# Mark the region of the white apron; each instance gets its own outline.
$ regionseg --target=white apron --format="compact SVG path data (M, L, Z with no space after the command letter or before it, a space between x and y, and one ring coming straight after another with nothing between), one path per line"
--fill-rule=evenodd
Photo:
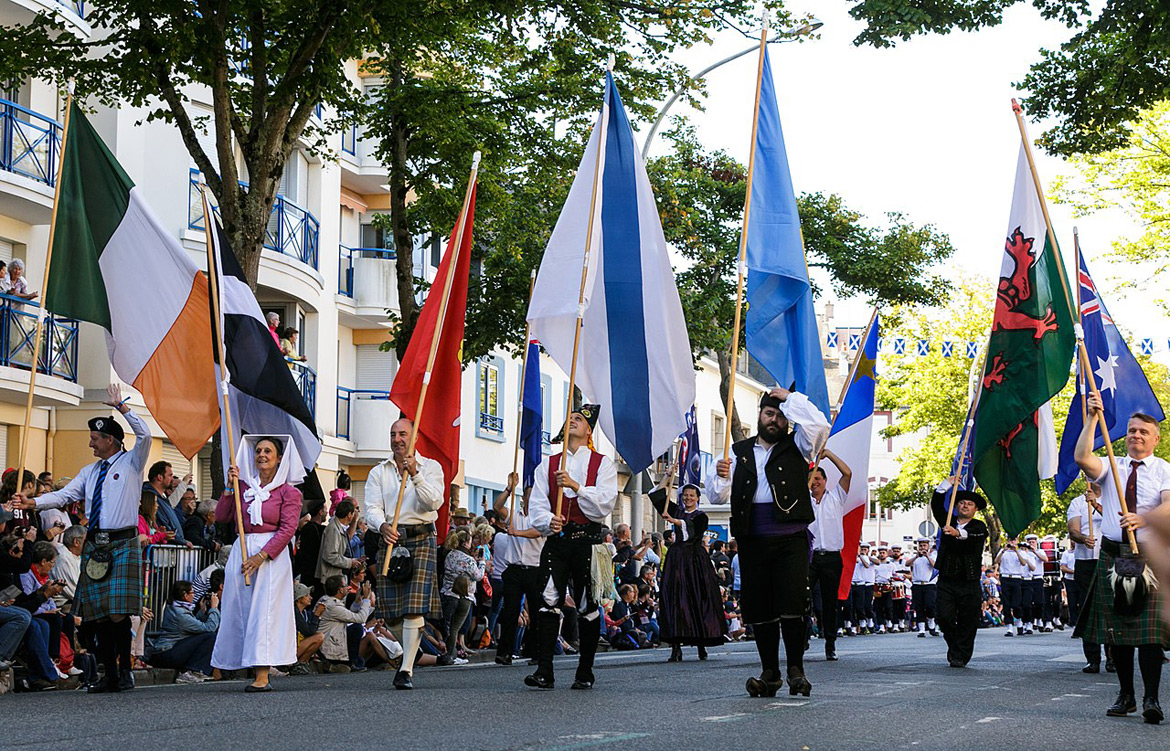
M221 608L221 620L211 660L213 666L225 670L235 670L257 666L289 665L296 662L296 637L293 595L293 577L290 557L285 550L277 558L264 562L252 577L251 586L246 586L241 571L242 559L238 540L233 544L225 569L225 582ZM247 548L254 555L274 536L274 532L246 533Z

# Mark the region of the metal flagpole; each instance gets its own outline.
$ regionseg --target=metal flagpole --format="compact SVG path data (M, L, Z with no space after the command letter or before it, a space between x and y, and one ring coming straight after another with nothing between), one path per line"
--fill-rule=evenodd
M725 409L726 421L725 432L724 461L729 460L732 432L732 416L734 408L734 402L741 321L741 313L746 272L746 252L756 148L761 93L768 28L768 17L765 11L760 38L758 65L751 136L751 146L749 154L744 211L737 265L737 287L731 348L731 367Z
M28 436L30 431L37 372L43 335L43 319L50 314L47 307L48 284L61 188L63 170L69 133L71 112L73 100L73 87L70 81L65 106L65 113L54 190L54 197L43 276L42 291L44 295L36 320L25 413L21 432L16 485L16 492L21 493L23 489L23 476L27 463Z
M426 401L431 375L436 358L454 277L467 225L469 207L476 180L481 153L477 150L473 155L473 161L453 246L442 293L438 315L420 391L419 401L414 416L406 456L413 456L418 433L418 426L421 419ZM405 469L399 480L399 488L394 516L391 524L392 528L397 529L402 506L407 478ZM382 577L387 574L390 561L390 550L386 549L381 571Z
M512 474L516 475L518 468L518 460L520 449L523 420L525 387L528 358L530 343L531 329L530 324L526 321L525 335L521 367L520 387L518 400L516 442L514 450ZM516 494L517 488L513 487L510 507L509 522L513 519L516 505ZM530 282L529 305L531 302L536 276L536 268L531 271ZM519 477L517 477L517 485L522 485Z
M219 244L213 241L213 225L214 219L207 199L205 183L201 175L199 187L204 211L205 239L208 263L212 324L215 329L215 339L219 357L220 373L219 393L223 410L223 421L228 440L230 469L237 469L235 441L232 426L230 400L228 386L230 374L227 369L225 345L223 336L220 303L220 281L222 277L220 269L220 259L216 250ZM232 481L235 514L240 547L241 561L247 561L248 557L244 524L242 513L242 502L237 475ZM244 575L245 585L250 587L251 575Z
M598 127L598 140L596 152L589 213L581 274L581 278L569 379L565 418L562 432L563 444L561 469L566 469L568 436L574 398L576 368L578 359L580 336L583 320L586 285L593 238L602 157L605 145L610 113L608 103L609 93L607 87L602 109L602 114ZM558 484L556 493L555 516L560 517L563 500L563 487ZM616 58L611 54L608 59L607 70L613 72Z

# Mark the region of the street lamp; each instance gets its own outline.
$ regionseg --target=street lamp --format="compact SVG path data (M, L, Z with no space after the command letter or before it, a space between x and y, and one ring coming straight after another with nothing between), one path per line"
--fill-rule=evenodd
M645 140L641 155L644 162L647 158L649 148L660 125L672 105L687 92L693 84L714 70L741 57L758 50L758 44L725 58L709 66L690 78L685 86L676 91L660 110ZM809 35L824 25L819 19L810 18L801 26L787 30L773 39L768 43L781 43L790 41Z

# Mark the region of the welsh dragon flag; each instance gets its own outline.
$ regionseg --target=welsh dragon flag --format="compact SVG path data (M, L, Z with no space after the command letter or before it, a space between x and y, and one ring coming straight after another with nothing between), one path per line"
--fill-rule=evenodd
M1075 342L1070 303L1057 248L1051 245L1039 198L1022 144L1017 166L1013 199L975 428L973 452L975 477L994 507L1007 534L1014 536L1023 531L1041 512L1040 480L1055 475L1057 450L1049 401L1063 388L1069 377Z

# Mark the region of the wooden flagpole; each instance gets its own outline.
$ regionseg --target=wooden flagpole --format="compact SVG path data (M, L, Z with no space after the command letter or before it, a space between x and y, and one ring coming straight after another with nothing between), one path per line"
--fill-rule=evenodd
M759 56L755 94L744 211L737 265L737 287L731 348L731 367L725 409L726 422L725 431L724 461L729 459L732 434L732 423L741 323L741 313L745 283L747 236L749 223L760 104L768 26L768 17L765 11L760 38Z
M524 407L524 400L528 355L530 344L531 329L530 324L526 321L525 335L521 367L520 387L518 401L516 439L514 450L512 475L516 475L518 468L518 460L520 449ZM513 487L510 506L509 523L513 520L516 505L517 487ZM529 305L531 302L536 276L536 269L534 268L531 273L530 282ZM521 479L517 476L517 485L522 486ZM521 493L524 488L520 487Z
M1075 327L1078 353L1086 381L1092 393L1100 397L1085 345L1078 311L1071 310L1072 296L1068 287L1067 274L1060 254L1035 163L1022 114L1022 108L1013 97L1012 104L1034 185L1046 224L1048 239L1052 247L1054 257L1059 267L1061 280L1070 308L1070 317L1078 321ZM1111 441L1103 413L1099 413L1095 420L1103 436L1112 475L1119 501L1124 505L1124 493L1122 489ZM1139 553L1134 530L1127 530L1131 551L1135 555Z
M229 378L226 361L226 352L222 328L222 319L219 299L221 274L220 267L220 259L216 251L218 245L213 236L214 217L207 199L206 185L201 174L199 187L204 211L204 221L205 239L208 264L211 310L220 367L220 382L217 389L220 395L228 443L230 468L237 470L236 453L228 386ZM238 477L232 480L235 513L240 547L241 561L246 561L248 557L241 496ZM244 575L245 586L250 586L252 578L248 575Z
M473 161L466 189L461 212L441 297L437 320L431 343L417 406L412 425L406 456L413 456L418 433L418 428L424 409L432 372L441 338L450 295L467 225L469 207L476 180L482 152L476 151L473 155ZM395 511L391 526L397 529L403 501L407 479L405 469L399 480L399 488ZM390 560L390 550L387 549L383 562L381 573L384 577L388 571Z
M870 320L865 329L856 355L853 359L849 372L848 377L841 390L835 411L830 422L829 435L831 434L849 389L853 382L860 359L865 356L865 347L880 310L875 306ZM810 488L816 471L820 466L822 456L818 450L814 464L809 473L808 483Z
M603 105L601 118L598 127L598 139L596 152L589 213L583 259L572 355L571 361L565 417L562 433L563 443L561 470L565 468L569 429L574 399L576 366L578 361L580 334L583 321L586 286L593 238L600 173L610 114L608 104L608 88L605 94L606 100ZM554 516L560 517L563 503L563 487L558 484L556 494L555 511ZM611 54L608 59L607 66L608 71L612 72L615 64L615 57Z
M1082 308L1081 287L1079 276L1081 265L1081 254L1079 244L1079 234L1077 229L1074 225L1073 230L1077 280L1075 284L1077 313L1083 332L1083 315ZM1082 426L1088 422L1086 381L1085 368L1078 362L1078 388L1082 410ZM1088 518L1089 537L1093 537L1093 526L1092 521L1093 507L1086 494L1086 511Z
M61 188L63 170L69 133L71 111L73 99L72 83L70 83L67 94L61 142L54 189L54 196L41 290L42 298L36 321L25 413L21 433L16 488L18 495L23 489L23 476L27 463L28 436L30 431L37 372L43 335L43 319L50 314L47 307L48 284Z

